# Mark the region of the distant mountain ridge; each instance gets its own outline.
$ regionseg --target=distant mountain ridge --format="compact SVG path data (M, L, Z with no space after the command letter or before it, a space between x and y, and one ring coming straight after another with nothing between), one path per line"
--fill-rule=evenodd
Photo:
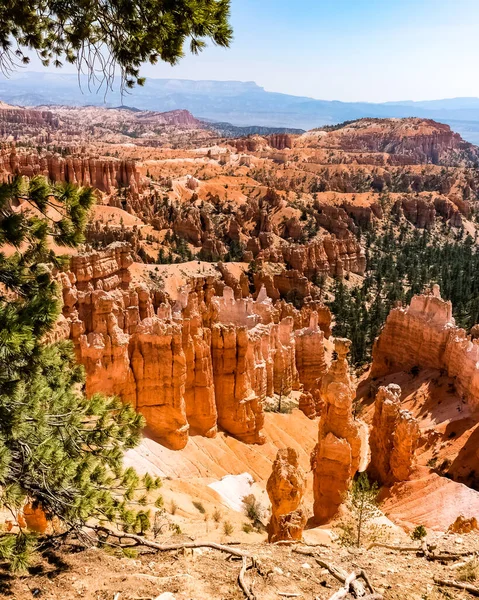
M470 142L479 144L479 98L458 98L424 101L403 101L379 103L328 101L267 91L254 82L226 81L198 81L175 79L147 79L146 85L122 97L118 91L110 91L104 103L104 90L97 93L88 87L87 78L80 78L81 88L79 92L77 75L72 74L22 71L13 75L10 79L0 79L0 101L23 106L55 105L83 106L87 105L132 108L162 112L184 109L192 113L196 118L228 124L238 127L263 127L304 130L366 117L392 118L417 117L431 119L448 124Z

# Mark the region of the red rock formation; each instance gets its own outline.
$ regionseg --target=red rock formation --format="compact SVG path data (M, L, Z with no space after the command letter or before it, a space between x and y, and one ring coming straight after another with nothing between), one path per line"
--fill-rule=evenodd
M233 435L248 443L260 443L264 442L261 432L264 420L262 396L257 395L254 386L256 382L250 378L256 376L255 367L263 365L260 382L264 379L266 367L263 353L261 331L256 330L251 333L244 327L215 324L212 329L212 352L214 371L215 392L217 397L218 424ZM256 357L262 362L257 364Z
M215 437L217 430L217 412L215 400L215 393L211 352L211 329L200 327L201 317L198 315L191 319L185 319L183 325L183 348L185 349L186 365L185 399L187 420L190 426L190 434L202 435L208 437Z
M263 291L254 302L251 298L235 301L232 289L225 288L223 297L217 299L219 323L212 325L212 352L218 423L223 428L244 441L261 444L264 440L260 432L264 421L263 404L267 396L271 397L273 393L288 395L292 389L298 387L298 378L295 362L295 341L293 329L293 320L290 316L277 323L272 322L273 310L271 301Z
M417 118L399 119L375 119L365 118L353 122L330 133L321 139L321 143L324 147L339 148L345 151L385 153L392 155L392 161L398 164L431 163L437 164L462 150L467 150L471 145L463 141L459 134L454 133L447 125L430 120Z
M296 364L300 381L303 385L305 391L310 391L317 387L320 387L322 377L326 372L326 367L323 332L319 329L317 312L312 312L309 327L295 331L296 347Z
M467 336L465 331L455 326L451 303L440 299L439 288L435 285L433 293L413 297L409 307L393 309L388 316L384 328L374 344L371 377L379 377L399 371L409 371L412 367L442 369L451 377L455 378L456 387L472 407L477 407L479 403L479 340Z
M459 534L466 534L470 533L474 531L479 531L479 527L478 522L476 517L465 518L463 515L459 515L453 524L451 524L448 530L449 532Z
M271 147L278 150L282 150L288 148L293 148L293 136L289 134L283 134L277 133L279 134L274 134L268 137L268 142Z
M313 419L319 417L323 414L324 406L324 402L322 401L319 389L316 389L310 392L308 391L302 393L299 399L298 407L308 418Z
M281 246L282 258L289 267L298 271L307 277L311 277L316 274L325 274L333 276L341 276L346 272L363 274L366 264L364 252L353 236L348 236L343 240L337 239L333 234L320 240L314 240L308 244L286 245ZM267 253L263 252L266 261L269 257Z
M415 461L415 452L419 441L420 433L418 422L408 411L402 410L400 400L401 388L393 383L385 387L380 387L375 399L375 410L370 437L371 460L369 470L373 479L384 485L391 485L397 482L409 480Z
M352 404L355 390L350 377L347 356L351 342L345 339L335 338L336 359L323 379L320 391L326 407L319 423L318 443L311 456L311 462L314 478L313 486L314 498L314 516L316 521L321 524L325 523L335 516L353 477L359 467L361 451L360 425L352 417Z
M288 395L300 385L296 363L296 338L298 341L301 376L308 386L324 372L323 334L318 325L314 302L303 312L297 311L293 314L299 326L308 315L312 326L295 331L295 320L292 315L282 315L281 306L276 309L263 288L256 298L235 298L233 289L216 284L213 277L198 277L180 290L175 304L168 302L164 293L156 293L144 284L132 286L129 268L132 262L128 244L116 243L101 251L81 254L71 259L71 272L58 275L63 287L63 314L58 336L72 336L78 360L87 368L86 392L90 395L98 392L120 396L144 414L150 435L168 447L176 449L184 447L190 434L214 436L218 426L248 443L262 443L263 403L275 394ZM305 355L314 352L314 357Z
M305 475L299 465L297 452L293 448L279 449L273 465L273 470L267 482L267 490L272 506L272 515L268 528L268 541L273 543L282 540L301 540L303 530L307 520L306 514L302 505L302 501L306 485Z
M374 344L371 377L380 377L388 373L401 370L408 371L414 366L441 369L444 365L443 358L451 331L455 331L455 324L452 314L452 306L450 302L444 302L437 294L414 296L409 307L393 309L388 316L386 323L380 335Z
M91 186L108 194L120 187L128 187L131 195L135 198L142 189L143 185L134 161L111 158L85 158L78 156L64 156L50 152L39 153L33 150L16 149L14 145L0 149L0 179L5 180L12 175L21 175L29 177L36 175L43 175L55 182L60 182L64 181L77 184Z
M0 102L0 134L11 134L11 124L20 124L24 126L32 125L53 128L58 128L59 124L59 118L50 111L44 110L24 109L20 107L10 106Z

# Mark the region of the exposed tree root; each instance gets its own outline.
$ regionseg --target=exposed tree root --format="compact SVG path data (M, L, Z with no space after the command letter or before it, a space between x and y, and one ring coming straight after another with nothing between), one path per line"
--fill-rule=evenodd
M242 550L213 542L187 542L175 544L162 544L149 540L145 537L130 533L119 532L111 530L105 527L98 526L93 528L99 537L99 540L104 543L111 537L116 538L120 547L125 547L142 546L154 549L159 552L165 552L185 549L202 548L211 548L225 553L231 556L242 558L242 565L238 577L238 584L245 596L246 600L257 600L250 586L246 581L246 572L248 568L248 561L251 560L251 567L256 567L256 561L252 556ZM122 544L121 540L129 540L134 542L134 544Z
M223 545L213 542L187 542L175 544L161 544L152 541L142 536L130 533L117 532L104 527L95 527L94 530L98 533L116 538L119 540L132 540L136 544L127 544L130 547L139 545L155 549L160 552L164 552L192 548L199 548L208 547L238 557L252 558L249 554L240 549L235 548L227 545ZM104 541L102 538L100 541Z
M435 578L434 579L435 584L439 586L449 587L465 591L476 597L479 597L479 588L476 587L469 584L461 583L451 580L446 580Z

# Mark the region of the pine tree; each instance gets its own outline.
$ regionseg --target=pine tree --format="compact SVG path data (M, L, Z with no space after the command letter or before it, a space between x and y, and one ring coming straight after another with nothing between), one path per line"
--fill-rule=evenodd
M359 474L357 478L352 483L348 496L347 503L351 512L355 519L356 527L356 545L360 547L362 537L364 533L365 527L370 520L378 514L377 503L377 498L379 491L378 487L376 483L370 483L367 473L364 472Z
M81 532L85 526L104 521L120 524L124 528L144 531L146 514L134 511L140 481L135 471L121 467L123 452L139 443L143 419L128 405L124 405L117 399L96 395L88 400L82 392L83 369L75 363L70 342L47 344L44 336L53 329L59 313L59 290L53 273L63 262L50 248L52 240L58 246L75 246L83 241L83 231L93 199L92 189L75 187L68 184L52 187L41 177L28 181L18 178L9 183L0 185L0 240L4 250L0 256L0 506L15 516L26 503L42 508L48 519L56 518L66 531ZM0 558L8 560L13 570L24 568L36 540L21 528L18 534L0 534ZM146 491L159 486L160 482L146 475L140 485Z

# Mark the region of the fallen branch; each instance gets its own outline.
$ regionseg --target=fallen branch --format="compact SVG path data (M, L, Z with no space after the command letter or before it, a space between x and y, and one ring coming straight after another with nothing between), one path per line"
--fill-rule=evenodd
M301 540L279 540L275 542L273 542L273 545L278 546L284 546L300 544L302 543Z
M355 597L374 600L382 599L382 595L376 594L367 575L363 569L357 573L348 586ZM312 557L314 558L318 565L328 570L331 575L341 583L345 585L350 576L342 569L321 559L315 552L299 548L293 548L293 552ZM370 593L367 597L364 585L357 578L363 578ZM336 598L342 598L345 596L339 596Z
M434 578L434 583L439 586L449 587L465 591L469 593L474 596L479 597L479 588L476 587L469 584L460 583L452 580L445 580Z
M375 547L383 548L400 552L415 552L423 556L430 561L454 561L466 556L474 554L473 550L462 553L450 553L446 552L441 554L437 554L433 551L436 549L436 545L431 545L424 542L419 546L403 546L379 543L376 542L369 545L367 549L369 550Z
M238 583L245 596L249 600L256 600L256 597L252 591L251 587L246 583L245 578L246 571L248 567L247 562L246 556L242 556L242 566L238 576Z
M341 600L349 594L350 588L352 584L357 578L357 573L353 572L347 576L343 587L331 596L329 600Z
M420 546L403 546L373 542L367 548L368 551L375 547L388 549L401 552L422 552L423 548Z
M295 593L281 592L277 592L278 595L282 597L290 598L294 598L299 597L302 595L299 593Z

